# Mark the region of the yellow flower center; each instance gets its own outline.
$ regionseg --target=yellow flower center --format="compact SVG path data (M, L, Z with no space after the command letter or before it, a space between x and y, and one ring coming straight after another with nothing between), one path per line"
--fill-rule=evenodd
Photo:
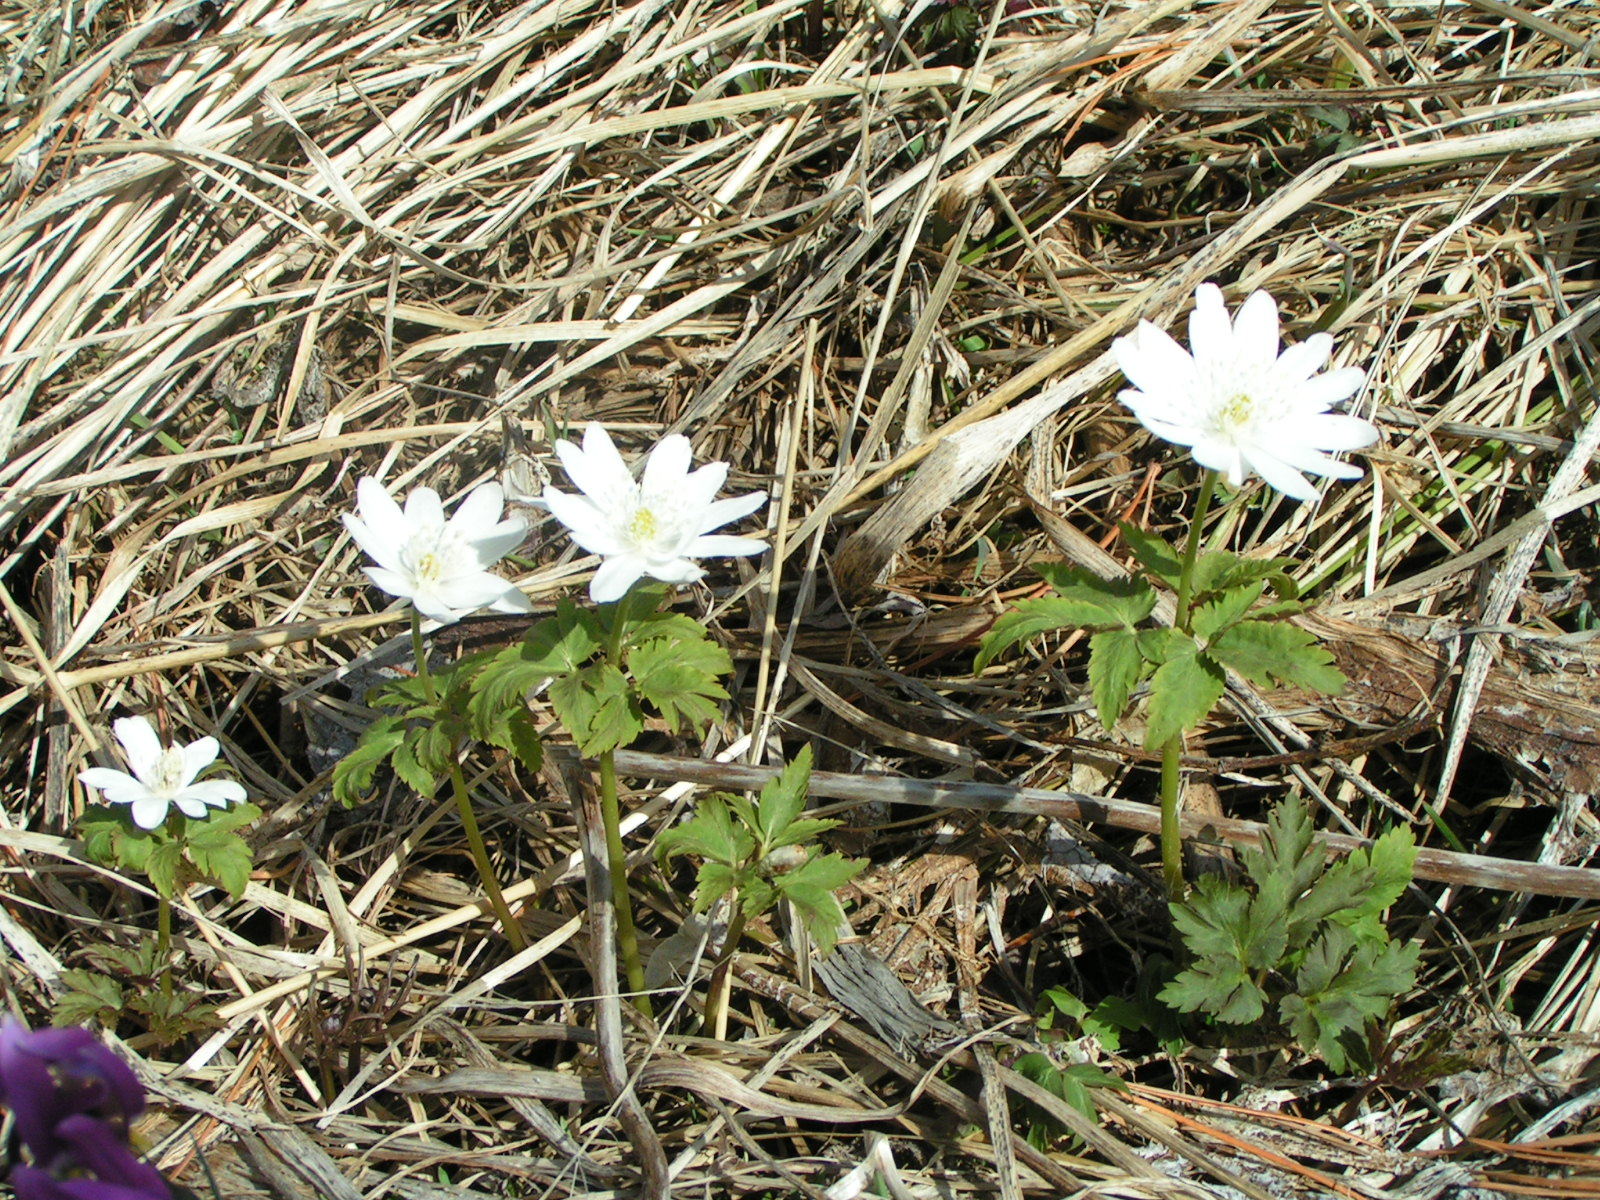
M183 786L185 765L182 753L177 747L168 747L163 749L155 764L153 778L148 785L151 791L157 795L172 796Z
M418 557L414 569L418 581L436 582L440 580L443 574L443 565L439 555L431 551L423 553Z
M1242 392L1235 395L1221 406L1217 413L1216 422L1219 429L1231 432L1237 431L1251 424L1257 405L1255 400L1250 394Z
M641 507L634 512L628 524L628 537L637 544L645 544L654 541L659 533L659 522L654 513L648 508Z

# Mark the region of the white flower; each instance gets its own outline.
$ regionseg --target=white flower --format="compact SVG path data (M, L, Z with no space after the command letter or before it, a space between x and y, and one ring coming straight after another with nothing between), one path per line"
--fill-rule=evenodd
M137 716L115 720L113 730L133 774L99 766L81 771L77 777L84 786L99 790L108 804L130 804L133 823L146 830L155 829L165 821L170 806L175 806L188 818L204 818L208 806L220 808L246 800L246 790L235 780L196 781L198 776L218 758L219 744L215 737L203 737L185 746L164 746L147 717Z
M590 595L597 603L619 600L636 580L645 575L667 583L695 582L705 573L690 559L711 556L748 556L764 552L766 543L752 538L709 533L754 511L766 501L765 491L716 501L714 497L727 478L728 464L716 461L691 472L691 446L683 435L667 435L650 453L641 480L636 482L605 430L592 422L585 431L582 448L561 439L554 446L570 478L583 494L576 497L547 486L542 499L553 515L567 527L580 547L605 559L590 584Z
M1300 500L1314 499L1318 493L1301 472L1347 479L1360 478L1361 468L1329 458L1327 453L1358 449L1374 444L1379 432L1366 420L1329 412L1332 405L1355 394L1364 383L1364 372L1349 367L1318 374L1330 356L1333 338L1320 332L1280 353L1277 303L1264 291L1253 292L1230 322L1220 289L1210 283L1199 286L1190 323L1190 352L1152 324L1142 320L1132 335L1114 340L1112 349L1122 370L1134 386L1118 396L1150 431L1162 438L1190 448L1201 465L1222 472L1236 488L1252 469L1283 493Z
M485 607L504 613L530 612L533 605L514 585L487 570L522 542L528 527L521 518L500 519L505 502L500 484L487 482L471 491L447 521L437 492L421 486L409 494L403 511L378 480L362 477L357 486L357 515L344 514L343 521L354 541L379 565L363 568L374 584L388 594L409 600L421 615L446 624Z

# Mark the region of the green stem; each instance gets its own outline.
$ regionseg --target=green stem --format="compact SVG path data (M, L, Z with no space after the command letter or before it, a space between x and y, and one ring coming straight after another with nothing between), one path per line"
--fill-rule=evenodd
M620 830L620 812L614 750L600 754L600 794L613 906L617 928L617 940L630 991L642 1013L652 1016L643 967L640 957L627 876L627 861Z
M1198 557L1204 519L1213 497L1217 476L1215 471L1208 469L1205 474L1183 554L1173 625L1183 632L1189 633L1190 613L1194 567Z
M708 992L705 1025L707 1035L719 1041L726 1039L731 988L732 962L745 928L744 910L735 891L727 898L733 908L723 943L723 950L714 970Z
M478 874L491 906L514 951L520 952L527 947L526 937L504 897L493 869L473 807L458 757L458 747L452 746L450 754L450 777L453 796ZM430 703L437 703L437 693L428 662L422 635L420 614L413 608L411 612L411 635L416 669Z
M170 957L172 926L172 902L164 895L158 893L158 961L160 965L163 990L170 989Z
M1179 818L1182 779L1180 767L1184 733L1180 730L1163 745L1161 781L1161 845L1164 880L1170 902L1182 901L1185 892L1182 840ZM1208 469L1204 476L1182 557L1174 615L1174 626L1182 633L1189 634L1194 570L1198 558L1204 520L1215 492L1216 472Z
M601 804L618 944L629 988L639 1009L648 1016L653 1015L640 956L628 882L626 852L622 842L620 826L620 810L614 752L608 749L599 756ZM622 642L633 593L631 589L616 602L606 634L605 659L620 672L622 668Z

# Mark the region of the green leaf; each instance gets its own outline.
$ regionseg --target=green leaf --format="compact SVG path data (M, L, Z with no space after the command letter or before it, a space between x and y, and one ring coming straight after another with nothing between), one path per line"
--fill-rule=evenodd
M1110 629L1094 634L1090 640L1089 679L1099 719L1106 730L1110 731L1125 712L1132 692L1148 669L1148 664L1141 654L1136 633L1127 629Z
M547 676L556 676L568 674L587 664L604 646L603 636L598 619L591 611L579 608L571 599L561 599L554 616L540 621L526 634L517 649L517 659L523 667Z
M116 866L115 837L124 827L124 819L109 809L96 807L87 809L79 822L79 830L84 846L85 855L91 861L103 866Z
M1184 903L1170 905L1173 919L1189 950L1196 958L1231 958L1252 972L1276 967L1287 945L1287 925L1284 899L1281 888L1267 887L1253 895L1246 888L1216 876L1205 876Z
M739 903L746 920L752 920L773 909L778 902L779 894L772 881L757 875L744 875L741 880L739 896Z
M128 823L113 832L113 860L123 871L147 875L150 856L158 843L157 831L146 831ZM166 836L163 829L159 836Z
M392 768L402 781L421 797L431 797L434 791L437 775L435 771L419 760L418 747L422 731L411 728L395 748L390 758Z
M716 902L739 885L742 876L725 863L707 861L700 866L697 876L697 884L692 910L698 914L709 911Z
M145 866L145 874L158 894L170 900L179 895L183 861L182 847L178 842L164 841L153 846Z
M537 771L542 763L542 745L533 715L524 707L497 713L485 724L474 723L473 734L476 738L510 753L517 762L529 772Z
M720 710L719 702L729 697L718 680L732 671L732 663L727 651L711 640L700 626L694 625L698 637L658 637L637 646L628 653L627 664L639 693L661 713L671 731L676 732L682 724L698 730L715 720Z
M1206 653L1227 667L1237 671L1258 686L1270 686L1272 680L1299 685L1324 694L1336 694L1347 684L1346 677L1333 664L1333 657L1309 632L1282 621L1246 620L1229 627L1207 645Z
M1121 1050L1123 1034L1143 1029L1147 1024L1147 1016L1142 1008L1134 1002L1119 996L1108 996L1096 1004L1094 1009L1080 1021L1084 1033L1095 1037L1106 1051L1114 1054Z
M59 976L62 992L56 1001L52 1016L53 1023L59 1027L93 1023L113 1027L126 1007L124 990L114 979L100 973L76 968L63 971Z
M1274 879L1281 881L1285 895L1296 899L1310 887L1320 872L1326 856L1322 848L1315 843L1313 823L1304 801L1300 796L1292 794L1283 800L1269 813L1266 832L1260 850L1243 850L1241 858L1251 879L1260 887L1265 887Z
M1132 577L1107 579L1083 569L1059 563L1036 564L1036 569L1063 599L1081 606L1086 618L1073 623L1087 627L1122 625L1132 627L1147 618L1156 604L1156 593L1146 582Z
M1200 962L1183 971L1163 988L1159 995L1163 1002L1181 1012L1204 1012L1227 1024L1248 1024L1260 1020L1265 1011L1268 996L1251 978L1242 965L1235 961L1220 959Z
M735 827L728 807L719 795L713 794L703 799L695 816L679 825L663 832L657 839L657 854L660 860L683 854L731 865L743 864L750 856L754 843L749 834Z
M757 817L757 830L763 844L769 848L782 844L780 840L804 808L807 798L813 758L810 746L804 745L790 763L761 789Z
M1344 1071L1349 1063L1348 1035L1359 1034L1368 1023L1386 1016L1395 998L1412 989L1420 953L1415 947L1388 942L1359 942L1348 929L1330 924L1311 946L1296 977L1296 992L1285 996L1280 1007L1297 1041L1323 1058L1334 1071Z
M555 680L549 690L550 699L563 725L575 740L582 755L592 757L632 741L643 729L642 711L621 671L609 663L599 662Z
M1089 1011L1088 1005L1074 994L1061 986L1047 989L1041 996L1038 1005L1038 1017L1036 1024L1039 1029L1052 1029L1057 1016L1064 1016L1077 1027Z
M404 739L404 723L402 718L386 716L377 719L363 734L356 746L335 765L333 773L333 794L339 802L348 807L360 801L373 786L376 769L387 760Z
M188 856L198 875L220 885L235 899L243 895L248 885L253 859L248 843L235 834L225 832L207 839L191 838L187 843Z
M1195 643L1190 636L1170 627L1138 630L1135 635L1136 644L1142 658L1152 667L1158 667L1175 657L1186 656L1195 652Z
M834 894L835 890L856 876L866 865L864 860L848 860L837 854L829 853L812 859L788 874L776 877L771 883L795 907L796 913L821 952L825 954L831 951L845 922L843 910Z
M1190 625L1195 636L1203 642L1211 640L1221 631L1230 627L1243 618L1264 592L1264 584L1256 583L1231 589L1216 596L1194 610Z
M1135 557L1145 569L1175 591L1179 585L1182 561L1178 551L1158 536L1125 521L1118 525L1124 538Z
M1003 651L1028 638L1062 629L1132 626L1147 617L1155 605L1155 592L1141 580L1127 579L1107 581L1080 569L1057 564L1036 567L1060 594L1021 602L1000 617L981 641L974 668L981 671Z
M1254 559L1241 557L1229 551L1208 551L1197 558L1192 594L1196 599L1260 581L1270 585L1281 598L1292 599L1297 595L1297 586L1287 570L1294 565L1292 560L1285 558Z
M1211 711L1224 692L1225 674L1212 660L1198 653L1178 654L1157 669L1151 679L1146 746L1155 750L1165 746L1168 741L1199 725Z

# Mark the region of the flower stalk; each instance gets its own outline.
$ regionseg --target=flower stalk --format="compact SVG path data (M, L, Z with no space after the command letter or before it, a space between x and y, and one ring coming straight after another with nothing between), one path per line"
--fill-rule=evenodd
M1182 838L1179 818L1182 786L1181 761L1184 734L1181 729L1163 745L1161 776L1161 847L1164 881L1169 898L1173 903L1182 900L1186 889L1184 874ZM1206 469L1183 552L1174 615L1174 627L1186 634L1191 634L1191 605L1195 567L1198 560L1203 524L1214 494L1218 473L1213 469Z
M449 774L453 796L480 880L494 912L514 950L519 952L527 947L526 937L503 895L487 851L457 754L451 751ZM428 664L421 626L422 614L413 606L411 612L411 637L417 672L431 703L437 700L435 685Z

